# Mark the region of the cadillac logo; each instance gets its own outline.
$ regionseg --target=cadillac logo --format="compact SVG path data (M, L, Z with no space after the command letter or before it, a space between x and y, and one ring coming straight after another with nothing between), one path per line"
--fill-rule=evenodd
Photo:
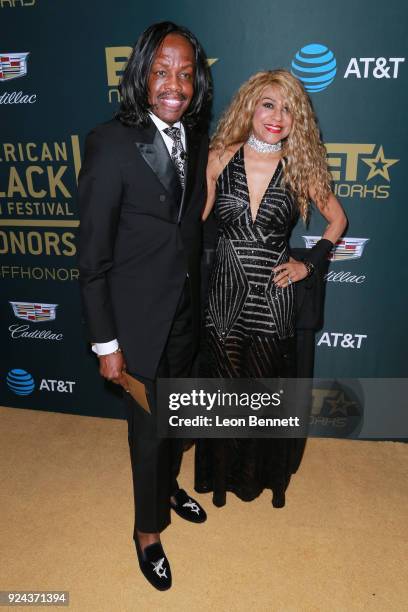
M32 322L41 322L55 320L57 304L42 304L38 303L16 302L10 302L15 316L18 318Z
M0 81L8 81L12 79L25 76L27 73L27 59L29 52L23 53L10 53L0 54Z
M338 241L331 251L329 255L328 259L332 261L341 261L351 259L356 259L361 257L365 246L369 239L363 238L356 238L344 237ZM320 240L321 236L303 236L306 248L312 248Z

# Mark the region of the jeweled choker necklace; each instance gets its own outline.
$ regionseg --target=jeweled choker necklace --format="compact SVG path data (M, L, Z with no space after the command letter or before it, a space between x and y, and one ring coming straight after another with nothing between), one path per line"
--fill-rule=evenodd
M274 144L270 144L260 140L255 137L252 132L247 141L247 144L256 151L260 153L266 153L279 152L282 148L282 140Z

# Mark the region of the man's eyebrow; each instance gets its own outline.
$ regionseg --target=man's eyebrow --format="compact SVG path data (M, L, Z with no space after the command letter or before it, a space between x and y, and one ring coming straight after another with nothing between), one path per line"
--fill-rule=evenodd
M171 61L170 61L164 57L165 58L155 58L157 59L153 60L153 64L155 64L170 65L171 63ZM192 62L188 61L188 62L182 65L182 68L187 68L189 67L194 68L195 64Z

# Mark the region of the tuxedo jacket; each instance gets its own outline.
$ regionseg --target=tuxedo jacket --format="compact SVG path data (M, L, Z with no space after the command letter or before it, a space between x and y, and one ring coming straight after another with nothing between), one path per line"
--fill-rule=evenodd
M178 302L188 274L191 288L193 323L193 354L198 344L200 301L201 212L206 198L205 172L208 153L208 137L186 128L186 147L185 190L182 190L175 168L162 137L152 121L145 127L128 127L114 119L91 130L86 140L85 153L78 184L81 226L79 249L80 283L85 317L91 342L105 342L117 338L123 351L128 370L147 378L153 379L171 327Z

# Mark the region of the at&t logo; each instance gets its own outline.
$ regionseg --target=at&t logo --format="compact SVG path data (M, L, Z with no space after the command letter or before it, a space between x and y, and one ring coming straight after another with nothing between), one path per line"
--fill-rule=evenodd
M73 388L76 383L73 381L68 381L52 379L42 379L39 388L40 391L47 391L63 393L73 393Z
M316 43L312 43L301 48L296 54L292 62L292 74L302 82L306 90L311 93L323 91L333 82L337 72L337 66L336 59L332 51L324 45Z
M321 92L331 85L340 69L334 53L326 45L319 43L312 43L304 46L297 51L291 63L291 73L302 82L307 92L312 93ZM343 74L344 79L354 78L359 79L398 79L401 66L405 61L405 57L351 57L348 61Z
M7 375L6 382L8 387L11 391L17 395L21 396L25 396L30 395L33 391L35 387L35 383L33 378L31 374L24 370L16 368L11 370Z
M317 346L321 346L324 345L331 348L358 349L361 348L363 343L367 338L367 334L357 334L338 332L324 332L321 336L317 343Z
M344 75L344 78L354 77L358 79L367 79L371 77L378 79L386 78L387 79L396 79L399 75L399 68L401 63L405 62L405 58L401 57L393 57L389 58L381 57L377 58L373 57L361 57L363 58L352 57L349 62Z
M25 370L16 368L9 371L6 378L6 382L9 389L15 394L21 396L26 396L31 394L35 388L35 381L32 375ZM38 388L39 391L64 393L72 394L76 383L75 381L51 379L42 379Z

